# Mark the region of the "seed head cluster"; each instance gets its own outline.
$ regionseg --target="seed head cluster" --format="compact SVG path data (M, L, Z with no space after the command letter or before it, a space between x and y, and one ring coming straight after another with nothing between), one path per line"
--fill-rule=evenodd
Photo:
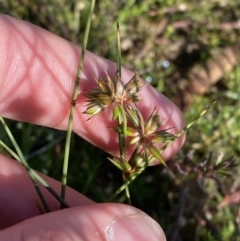
M130 105L131 103L135 103L140 101L141 99L138 94L143 85L138 73L134 75L128 83L124 85L122 81L118 72L117 72L112 80L106 72L106 78L104 78L97 80L98 88L90 90L84 95L87 99L87 110L83 113L93 116L103 111L112 104L119 106L120 105L125 107Z
M138 73L136 74L124 85L118 72L117 72L112 80L106 72L106 78L104 78L97 80L98 88L90 90L85 94L87 104L84 113L89 115L94 116L105 110L109 106L113 105L113 111L112 120L118 119L119 126L111 128L117 132L120 137L124 136L125 139L130 139L128 145L136 145L131 155L127 161L126 156L121 154L120 157L115 156L112 158L108 158L109 160L125 173L134 174L151 163L153 160L157 159L161 163L165 165L165 161L163 159L161 154L162 152L156 144L160 143L165 144L171 142L173 142L176 137L169 132L169 129L159 130L163 122L158 114L157 108L154 108L147 120L144 119L142 114L138 109L136 103L140 101L139 91L145 86L141 80ZM123 145L119 145L120 149Z

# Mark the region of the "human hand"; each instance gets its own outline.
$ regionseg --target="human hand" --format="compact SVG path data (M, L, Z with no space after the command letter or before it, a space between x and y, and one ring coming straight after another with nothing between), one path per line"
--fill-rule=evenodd
M7 118L24 121L59 129L66 129L73 88L79 60L79 48L67 41L33 25L4 15L0 15L0 84L1 88L0 97L0 115ZM165 240L163 232L156 222L139 210L129 206L120 204L97 204L71 189L67 188L66 200L71 207L60 211L58 202L43 190L51 209L58 211L40 215L39 209L40 201L25 170L21 165L2 155L0 155L0 181L1 185L0 192L1 203L0 208L0 240L33 240L37 239L46 240L82 240L86 241L111 240L139 240ZM95 87L95 80L105 76L105 71L111 76L115 75L116 65L112 62L87 52L83 68L83 74L80 83L80 93L77 103L73 125L74 132L99 147L112 154L117 153L118 147L117 141L112 141L113 132L107 129L110 113L104 112L92 119L90 124L86 120L89 116L83 115L85 100L81 91ZM159 107L159 113L162 119L166 119L164 128L173 127L176 134L184 125L182 114L174 104L150 86L146 86L140 93L143 100L138 107L144 116L148 116L155 106ZM163 152L163 158L168 159L179 151L184 141L184 136L175 140L173 144ZM56 191L60 191L60 184L51 178L43 176ZM122 74L123 81L128 81L134 74L123 67Z

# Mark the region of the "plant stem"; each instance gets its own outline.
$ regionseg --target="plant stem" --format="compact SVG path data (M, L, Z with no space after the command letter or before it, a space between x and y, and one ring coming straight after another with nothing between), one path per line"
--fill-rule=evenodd
M90 8L86 27L81 54L79 62L77 74L75 82L75 84L72 96L72 102L69 116L67 133L66 140L64 156L63 170L62 175L62 182L61 195L62 199L65 199L65 195L67 182L67 177L68 167L70 148L71 135L72 133L73 119L75 110L75 106L77 98L79 85L83 66L84 58L86 50L91 23L94 8L95 4L95 0L91 0Z
M128 185L125 187L125 192L127 200L127 202L130 206L131 204L131 200L130 193ZM123 182L125 182L127 180L123 172L122 176L123 178Z
M201 118L217 101L214 101L212 104L203 109L197 117L196 117L190 122L181 130L176 134L177 139L178 138L185 132L194 124L195 124L197 120ZM166 144L161 148L161 152L162 152L173 143L173 142L173 141Z
M119 134L119 142L120 152L120 156L125 159L126 155L126 135L127 123L127 119L125 111L123 106L120 106L120 110L122 119L122 123L121 124L118 118L118 125L121 129L122 127L123 133L121 134ZM117 21L117 73L119 74L120 80L121 78L121 46L120 33L119 24ZM128 204L131 205L131 201L130 194L128 186L126 186L125 189L126 196ZM124 173L122 173L123 180L125 183L126 179Z
M120 124L119 125L123 130L123 134L119 134L120 144L120 156L126 159L126 135L127 121L126 114L124 110L123 106L120 106L122 114L123 120L124 121ZM128 186L125 187L125 192L128 204L131 205L131 201L130 192ZM124 182L126 181L126 177L125 177L124 173L122 173L123 181Z
M33 182L35 187L39 195L38 189L39 190L40 190L38 186L36 187L35 183L34 182L38 181L40 183L59 201L65 208L70 207L57 193L54 189L51 188L51 187L38 173L30 167L28 165L26 162L22 162L20 158L16 153L0 140L0 146L1 144L3 148L11 154L11 156L24 166L28 172L30 177ZM44 203L47 205L46 201L41 199L44 205ZM45 207L45 204L44 206L47 211L50 208ZM42 194L42 193L40 194L41 196Z
M119 126L122 130L122 134L119 134L120 146L120 156L124 158L126 157L126 137L127 123L127 119L125 111L123 106L121 106L123 105L119 106L121 114L122 119L122 123L121 124L118 118L118 128Z
M29 171L29 167L18 145L16 141L6 123L2 117L0 117L0 121L1 121L4 128L15 149L16 149L17 155L16 153L15 157L20 157L18 158L17 158L24 166L27 170L31 179L32 182L43 204L46 211L46 212L50 212L50 209L37 183L35 179L31 174ZM0 142L3 144L4 144L2 141Z
M125 188L126 190L126 188L144 169L143 168L140 172L139 170L139 173L136 173L132 175L126 180L125 181L122 186L109 197L109 199L107 199L107 202L110 202L114 200L118 194L120 194Z
M119 24L117 21L117 73L118 71L120 78L121 76L121 48L120 33Z

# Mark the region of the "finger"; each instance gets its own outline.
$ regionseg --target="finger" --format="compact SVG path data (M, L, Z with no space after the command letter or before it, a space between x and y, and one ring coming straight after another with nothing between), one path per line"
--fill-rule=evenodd
M0 93L0 114L8 118L30 122L60 129L66 129L71 103L71 98L78 66L79 56L80 50L73 44L49 32L38 27L23 21L14 19L5 15L0 15L0 25L1 29L0 44L0 86L2 91ZM88 121L89 116L81 113L85 110L85 99L82 93L90 88L96 87L96 82L95 80L106 76L106 71L112 78L116 70L116 64L91 53L87 52L84 62L83 71L79 90L80 94L77 102L73 128L75 132L97 146L112 154L118 153L118 139L116 134L107 127L112 126L110 114L108 110L95 117ZM184 122L181 112L172 102L162 95L149 85L140 92L143 100L139 107L145 117L149 116L154 107L158 107L160 116L164 120L163 128L172 128L172 133L176 133L184 126ZM178 139L164 152L163 157L167 159L174 155L181 147L184 141L184 137ZM128 81L134 74L123 67L122 74L123 83Z
M0 200L0 230L4 228L9 227L17 223L29 218L39 215L45 211L37 193L25 169L22 165L15 161L7 157L0 155ZM69 187L67 187L66 192L66 201L71 207L89 204L95 203L81 194ZM51 211L57 210L61 207L59 203L45 188L41 187L41 190L49 206ZM59 182L43 174L40 174L56 192L60 194L61 185Z
M164 241L166 240L163 232L159 225L152 219L140 211L132 207L119 204L106 204L95 204L82 206L58 211L39 216L25 221L5 230L0 233L0 240L21 240L28 241L36 240L69 241L81 240L88 241L135 241L135 240L142 241Z

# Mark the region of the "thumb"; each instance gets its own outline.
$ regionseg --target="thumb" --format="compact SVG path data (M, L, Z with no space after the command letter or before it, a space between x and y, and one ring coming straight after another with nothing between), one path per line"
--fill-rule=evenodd
M165 236L160 226L152 219L144 213L139 210L129 206L120 204L108 204L94 204L66 209L46 214L27 220L0 232L0 240L25 240L23 241L37 240L68 241L66 240L103 241L132 241L136 240L141 241L149 240L154 241L166 241Z

